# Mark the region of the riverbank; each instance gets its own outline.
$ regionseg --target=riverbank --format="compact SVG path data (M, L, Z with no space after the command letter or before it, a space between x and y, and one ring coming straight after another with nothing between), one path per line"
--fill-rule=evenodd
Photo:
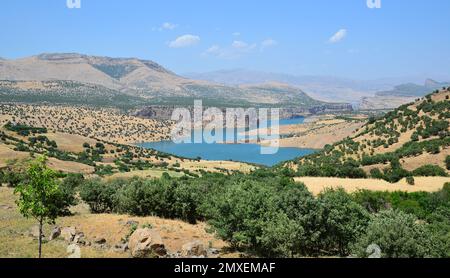
M324 115L305 118L303 122L301 123L289 125L280 125L279 131L280 139L278 140L266 140L258 141L253 139L248 142L258 144L264 146L269 146L277 144L281 147L315 149L322 149L326 146L342 140L356 133L365 123L366 118L362 117L349 119L341 118L334 115ZM253 137L260 133L266 132L262 129L249 132L250 137Z

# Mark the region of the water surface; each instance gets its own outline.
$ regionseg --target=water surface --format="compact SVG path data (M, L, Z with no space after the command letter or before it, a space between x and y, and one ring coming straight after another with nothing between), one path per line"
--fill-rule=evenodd
M141 147L154 149L163 152L183 157L194 159L199 158L209 160L237 161L257 164L269 166L275 165L281 162L308 155L316 151L312 149L288 148L280 148L276 154L261 154L261 145L257 144L210 144L202 143L196 144L192 143L176 144L171 141L163 141L161 142L152 142L139 144ZM300 124L304 122L304 117L296 117L296 118L280 120L280 126L287 125ZM224 135L227 132L234 132L235 136L243 130L241 129L231 130L224 130Z

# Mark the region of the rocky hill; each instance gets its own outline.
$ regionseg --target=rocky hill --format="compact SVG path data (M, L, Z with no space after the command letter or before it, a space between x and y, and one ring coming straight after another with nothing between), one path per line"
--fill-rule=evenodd
M450 166L450 138L449 134L450 116L450 88L446 88L418 100L412 103L404 105L379 118L371 118L367 124L361 128L357 134L333 145L326 146L324 150L311 156L287 164L296 171L297 175L304 176L362 178L370 176L387 180L393 182L405 177L420 176L444 176L449 174Z
M64 103L78 103L82 101L87 104L94 103L100 105L102 99L106 98L106 104L117 102L122 103L122 98L129 99L133 106L160 105L181 105L192 104L194 99L202 99L207 106L270 106L307 108L320 107L328 104L313 99L297 88L279 84L271 84L236 87L201 81L192 80L181 77L152 61L130 58L115 58L92 56L73 53L68 54L44 54L16 60L0 60L0 80L6 80L0 84L0 101L9 98L13 101L22 102L33 102L57 100ZM70 96L74 92L79 101L74 101Z

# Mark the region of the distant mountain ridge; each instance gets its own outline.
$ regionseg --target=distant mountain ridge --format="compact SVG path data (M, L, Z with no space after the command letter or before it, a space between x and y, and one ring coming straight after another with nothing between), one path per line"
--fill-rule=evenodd
M30 98L36 100L42 99L50 100L54 97L62 102L75 100L70 97L71 88L75 83L78 89L73 92L85 97L86 102L95 98L97 103L100 98L92 96L97 93L100 97L107 90L109 95L113 91L113 95L118 96L122 99L128 95L136 103L143 105L192 105L194 99L203 99L206 105L223 106L258 106L312 108L326 105L328 103L314 99L297 87L276 83L259 85L239 86L230 86L204 81L194 80L182 77L166 69L162 66L152 61L135 58L115 58L96 56L91 56L75 53L46 53L35 56L13 60L0 60L0 80L18 82L14 85L6 83L0 84L0 96L6 99L8 94L16 99L26 100L26 94L32 94L36 92L35 88L28 86L24 82L44 82L38 86L45 86ZM52 81L61 81L56 88L44 83ZM92 85L99 86L99 91L92 90ZM71 81L76 83L65 82Z
M359 108L371 110L376 109L392 109L404 104L411 102L428 94L433 91L437 90L450 86L450 83L444 82L438 82L431 79L427 79L423 85L418 85L413 83L409 83L396 86L391 90L387 91L377 92L374 97L367 97L362 99Z
M438 82L431 79L427 79L424 85L419 85L411 83L395 86L393 90L380 92L376 93L376 96L388 96L409 97L422 97L434 90L440 89L444 87L449 87L450 83L446 82Z

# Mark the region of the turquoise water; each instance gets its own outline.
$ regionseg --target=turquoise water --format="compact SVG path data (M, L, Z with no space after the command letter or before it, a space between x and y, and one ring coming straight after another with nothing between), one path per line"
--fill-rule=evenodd
M311 149L287 148L279 148L278 152L275 154L266 155L261 153L261 146L257 144L208 144L204 143L196 144L176 144L170 141L165 141L161 142L142 143L140 146L183 157L195 159L199 157L206 160L221 160L228 161L228 160L252 163L269 166L272 166L281 162L293 159L297 157L308 155L316 151ZM280 120L280 125L286 125L299 124L303 123L304 119L303 117L296 117L298 118Z

